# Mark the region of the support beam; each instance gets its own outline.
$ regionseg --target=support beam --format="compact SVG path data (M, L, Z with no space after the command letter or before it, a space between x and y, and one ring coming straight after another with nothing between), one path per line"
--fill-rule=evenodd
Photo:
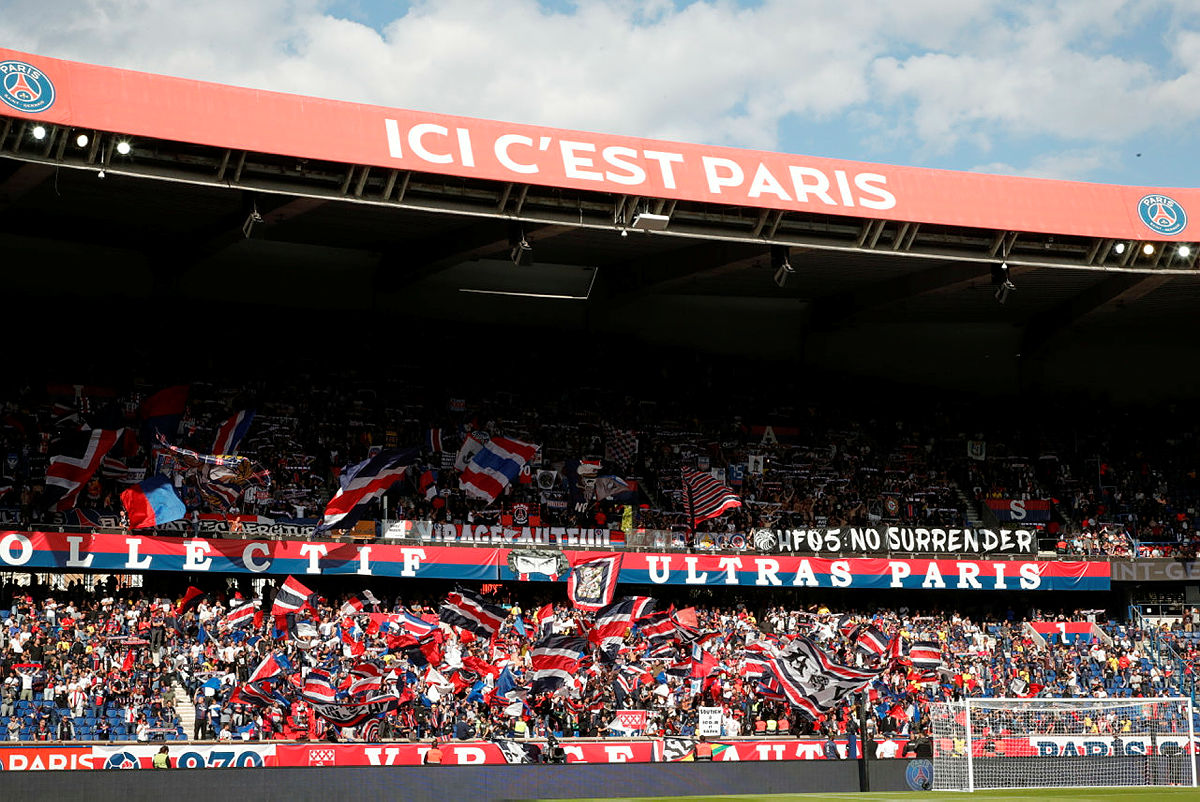
M895 303L915 298L933 292L964 287L982 280L990 282L991 264L963 262L948 262L927 269L874 282L860 288L816 299L812 309L811 325L818 330L832 328L851 317Z
M609 304L622 306L652 293L660 293L685 287L699 278L734 273L756 264L770 265L769 246L722 242L689 245L671 252L644 257L623 264L603 267L600 275L604 277L604 294ZM769 274L764 273L764 281L769 281Z
M1038 314L1028 322L1022 336L1020 353L1027 358L1040 354L1052 339L1073 326L1115 304L1135 302L1158 289L1170 280L1170 276L1122 273L1112 275L1067 300L1050 310Z
M506 258L509 247L507 224L494 221L484 221L448 233L417 241L392 244L382 255L376 272L375 291L386 293L395 292L463 262L489 257ZM575 226L523 224L524 237L531 245L574 230Z

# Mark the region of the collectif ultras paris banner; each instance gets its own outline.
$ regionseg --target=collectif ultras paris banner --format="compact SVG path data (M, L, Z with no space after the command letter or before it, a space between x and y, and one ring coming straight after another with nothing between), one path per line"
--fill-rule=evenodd
M77 534L0 531L0 569L122 572L161 571L271 575L346 575L486 581L514 580L565 581L572 552L553 548L506 548L221 539L217 540L114 534ZM631 584L770 587L959 589L964 590L1105 590L1110 588L1111 568L1108 562L1041 561L1033 559L928 559L807 557L783 555L656 553L622 552L618 582Z

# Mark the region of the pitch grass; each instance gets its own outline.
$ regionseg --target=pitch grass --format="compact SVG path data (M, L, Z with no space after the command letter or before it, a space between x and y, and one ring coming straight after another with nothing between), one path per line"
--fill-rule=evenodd
M1165 797L1172 801L1200 800L1200 788L1140 788L1022 789L979 791L973 793L951 792L888 792L874 793L744 795L689 796L673 797L651 797L604 799L603 802L748 802L752 800L763 802L860 802L968 802L972 800L1071 800L1075 802L1113 802L1117 800L1138 800L1142 802L1159 797ZM574 800L574 802L602 802L601 797L590 800Z

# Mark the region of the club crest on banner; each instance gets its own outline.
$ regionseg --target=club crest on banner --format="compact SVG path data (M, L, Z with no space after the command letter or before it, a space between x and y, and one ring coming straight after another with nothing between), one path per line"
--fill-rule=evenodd
M1182 206L1172 198L1158 194L1151 194L1140 199L1138 203L1138 213L1143 224L1156 233L1166 236L1172 236L1180 233L1187 227L1187 215Z
M56 94L54 85L44 73L31 65L21 61L7 60L0 63L0 101L12 108L25 113L37 113L47 110L54 103Z

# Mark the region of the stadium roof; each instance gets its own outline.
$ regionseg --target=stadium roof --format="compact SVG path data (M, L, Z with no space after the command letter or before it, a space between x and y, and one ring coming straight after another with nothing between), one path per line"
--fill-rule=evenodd
M1154 350L1156 369L1190 353L1184 340L1200 290L1195 230L1186 211L1200 209L1200 190L1109 186L929 170L635 139L329 101L144 74L0 50L0 244L12 264L54 264L56 271L6 271L7 287L37 296L64 290L136 297L167 293L216 302L237 295L292 307L383 310L454 319L514 319L533 324L647 332L651 339L803 360L927 382L1015 387L1085 374L1121 353ZM993 268L1004 262L1017 289L1003 306L996 301ZM779 287L775 274L784 258L793 269Z

